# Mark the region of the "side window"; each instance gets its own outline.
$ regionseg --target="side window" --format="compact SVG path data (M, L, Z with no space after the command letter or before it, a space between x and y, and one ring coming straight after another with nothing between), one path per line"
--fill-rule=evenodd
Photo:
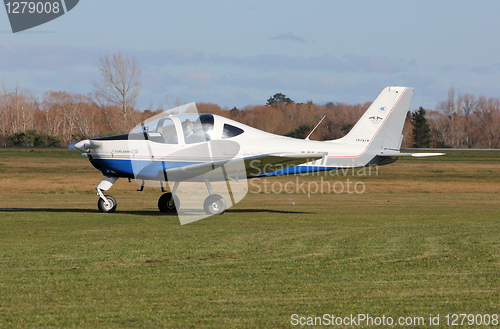
M232 138L241 134L245 131L239 128L228 124L224 124L223 128L222 139Z

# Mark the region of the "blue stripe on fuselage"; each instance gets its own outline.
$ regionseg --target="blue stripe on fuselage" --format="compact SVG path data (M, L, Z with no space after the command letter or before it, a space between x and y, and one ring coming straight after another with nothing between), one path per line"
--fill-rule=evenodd
M164 173L166 169L182 167L199 163L202 162L185 162L163 161L138 160L122 159L94 159L89 160L94 166L94 167L102 172L105 176L110 176L132 178L139 176L143 179L160 180L165 180ZM254 177L263 177L287 175L311 173L312 172L319 172L339 169L338 167L316 166L299 166L301 165L281 169L273 172L269 172Z
M166 169L182 167L199 163L201 162L184 162L162 161L139 160L121 159L97 159L89 159L94 167L102 172L106 176L110 176L132 178L139 176L143 179L164 180L164 173Z

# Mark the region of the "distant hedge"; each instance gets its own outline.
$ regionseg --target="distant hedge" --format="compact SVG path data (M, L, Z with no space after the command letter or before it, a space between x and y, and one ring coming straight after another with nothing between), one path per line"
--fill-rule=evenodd
M58 147L62 146L62 141L60 137L50 135L39 132L35 130L29 130L25 132L19 132L9 135L0 135L0 139L1 145L6 146L13 146L36 147Z

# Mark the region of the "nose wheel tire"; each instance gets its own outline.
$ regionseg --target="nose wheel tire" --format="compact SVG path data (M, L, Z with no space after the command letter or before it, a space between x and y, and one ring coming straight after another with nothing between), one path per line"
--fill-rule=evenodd
M177 211L176 205L180 208L180 201L178 197L176 195L172 197L172 193L169 192L164 194L159 198L158 203L158 207L161 213L162 212L168 212L172 213Z
M104 196L107 200L109 204L110 205L105 205L105 203L102 198L99 198L98 203L98 208L100 212L105 213L112 213L116 210L117 204L116 200L110 195L104 195Z
M226 203L225 199L221 196L217 194L212 194L207 197L204 202L204 209L206 213L206 214L213 215L221 215L225 212L226 208Z

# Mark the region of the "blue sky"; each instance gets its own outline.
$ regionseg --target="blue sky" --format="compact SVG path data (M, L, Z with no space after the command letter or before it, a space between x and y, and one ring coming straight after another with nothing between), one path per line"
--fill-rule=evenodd
M47 90L62 90L86 94L92 90L92 80L98 78L97 63L99 56L121 51L125 54L136 56L141 65L143 89L138 100L139 107L145 108L150 104L165 103L165 95L189 102L212 102L232 108L253 104L264 104L271 95L280 91L298 103L312 100L317 103L332 101L359 103L373 100L384 87L390 85L403 85L416 87L411 108L423 107L434 109L437 100L446 98L448 90L453 84L458 92L500 97L500 29L499 16L500 1L488 1L245 1L80 0L79 4L71 11L57 19L29 30L12 34L5 9L0 9L0 75L10 87L16 83L40 96Z

